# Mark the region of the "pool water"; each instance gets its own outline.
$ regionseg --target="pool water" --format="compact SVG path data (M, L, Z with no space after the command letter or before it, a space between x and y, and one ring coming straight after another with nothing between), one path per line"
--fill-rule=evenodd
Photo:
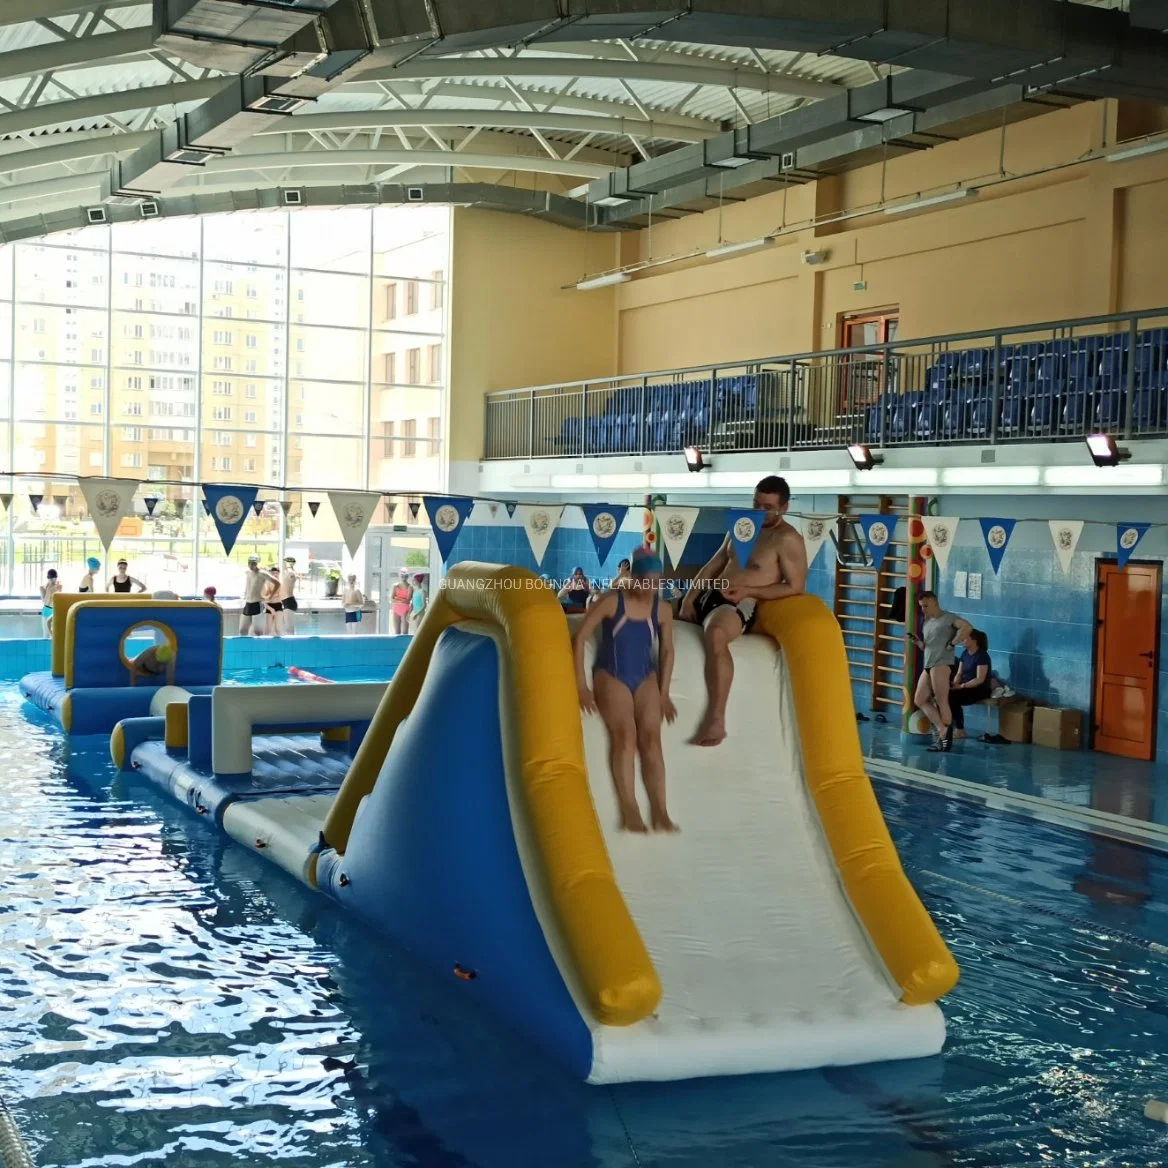
M225 677L225 684L253 685L286 684L319 684L291 677L286 667L274 666L233 671ZM332 682L388 682L393 669L364 666L329 666L307 671Z
M1148 946L1168 939L1168 857L901 788L879 785L878 793L910 874L963 966L963 980L944 1005L951 1033L945 1053L934 1059L783 1075L603 1088L575 1084L460 998L456 983L426 973L388 942L145 786L113 775L101 740L66 743L45 718L5 685L0 688L0 751L6 760L0 825L0 1095L9 1101L41 1166L161 1165L206 1168L268 1160L300 1168L769 1168L1168 1164L1168 1129L1142 1119L1144 1100L1168 1095L1168 959Z

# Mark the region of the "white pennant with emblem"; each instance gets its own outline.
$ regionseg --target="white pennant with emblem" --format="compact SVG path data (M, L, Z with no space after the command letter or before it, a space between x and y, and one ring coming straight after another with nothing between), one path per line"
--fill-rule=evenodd
M1049 520L1052 539L1063 574L1070 574L1072 559L1084 527L1084 520Z
M328 493L329 500L342 533L344 541L351 555L356 556L365 533L381 497L379 493L333 492Z
M676 569L679 565L700 512L698 507L657 506L652 513L661 530L662 540L671 565Z
M830 536L831 528L836 519L836 515L815 515L809 514L801 517L801 531L805 544L808 568L813 564L822 546Z
M541 565L552 535L557 527L563 511L563 505L526 504L517 506L516 511L527 535L537 565Z
M945 571L950 552L954 544L956 531L960 520L954 517L923 516L922 520L928 541L941 572Z
M107 554L120 522L132 512L134 495L140 483L135 480L104 478L80 478L79 483L89 514L95 525L101 542Z

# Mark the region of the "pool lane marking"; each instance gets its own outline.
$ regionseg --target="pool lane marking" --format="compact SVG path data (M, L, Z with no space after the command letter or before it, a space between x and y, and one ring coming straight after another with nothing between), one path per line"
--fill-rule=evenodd
M1010 812L1056 825L1110 837L1135 846L1143 846L1162 852L1168 852L1168 827L1116 814L1049 799L991 787L979 783L936 774L881 759L867 757L866 763L870 773L895 784L920 787L979 803L991 809Z

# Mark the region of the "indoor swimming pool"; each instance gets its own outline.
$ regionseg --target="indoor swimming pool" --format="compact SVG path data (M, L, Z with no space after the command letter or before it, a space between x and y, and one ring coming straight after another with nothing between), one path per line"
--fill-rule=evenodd
M8 684L0 687L0 751L6 759L0 871L0 1085L41 1168L276 1162L306 1168L771 1168L775 1166L1146 1165L1168 1163L1168 1132L1141 1115L1146 1098L1168 1094L1168 956L1157 948L1168 936L1168 856L898 786L876 787L904 865L963 969L958 988L943 1003L950 1038L940 1058L793 1074L600 1088L573 1082L385 940L144 784L114 777L103 739L66 740ZM236 681L278 681L274 670Z

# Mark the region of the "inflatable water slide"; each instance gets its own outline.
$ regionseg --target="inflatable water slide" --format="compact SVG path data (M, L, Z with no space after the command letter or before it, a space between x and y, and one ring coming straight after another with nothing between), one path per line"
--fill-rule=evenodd
M677 626L673 695L679 719L664 731L670 807L680 834L620 833L602 723L579 713L568 622L554 596L522 568L463 564L451 569L390 685L217 687L208 696L158 690L149 718L128 719L113 730L113 757L212 819L228 834L386 932L580 1078L592 1084L742 1074L924 1057L941 1051L946 1029L937 1001L956 984L958 968L903 871L863 767L840 628L821 600L807 596L764 604L754 634L733 645L735 669L726 742L713 749L688 744L704 709L704 653L697 628Z

